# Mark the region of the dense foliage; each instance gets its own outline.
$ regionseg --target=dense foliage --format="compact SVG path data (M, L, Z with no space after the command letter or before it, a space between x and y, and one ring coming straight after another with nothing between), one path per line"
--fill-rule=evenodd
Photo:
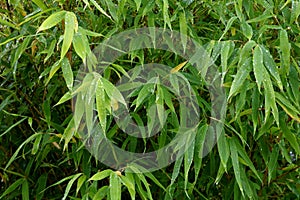
M205 0L201 1L185 0L180 1L166 0L26 0L1 0L0 5L0 180L0 199L135 199L300 199L300 35L299 17L300 13L300 1L296 0L223 0L219 1ZM179 31L195 40L204 47L218 68L222 82L219 86L226 90L227 105L223 131L213 149L203 159L200 155L204 145L210 119L210 98L205 82L192 64L180 65L186 60L170 52L152 49L131 51L104 70L102 80L105 88L97 90L96 102L111 106L112 100L109 95L109 87L136 65L153 62L167 65L175 69L190 83L198 101L201 117L197 127L195 139L184 154L168 167L150 173L130 173L140 169L132 167L127 172L126 168L116 171L96 160L86 148L77 128L81 118L72 113L71 97L76 93L73 82L83 62L92 62L91 51L104 40L117 33L127 30L147 26ZM157 85L151 94L147 85L138 85L131 94L131 112L137 122L144 123L151 122L151 107L159 101L169 113L166 117L167 125L176 129L178 109L178 103L171 92ZM160 148L170 142L176 133L168 131L169 127L165 127L158 137L153 137L143 140L123 133L114 122L109 107L103 109L97 108L101 125L108 139L125 150L135 152L148 151Z

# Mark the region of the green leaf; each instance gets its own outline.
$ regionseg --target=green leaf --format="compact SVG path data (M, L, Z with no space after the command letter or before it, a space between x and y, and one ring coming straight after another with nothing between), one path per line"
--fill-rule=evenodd
M264 14L263 14L259 16L252 19L245 21L248 23L254 23L263 21L269 18L273 17L274 16L267 13L266 13Z
M180 31L181 42L183 47L183 52L185 52L187 44L187 24L188 24L186 19L185 12L181 12L179 15L179 19Z
M141 5L142 0L134 0L136 5L136 8L137 12L138 12Z
M230 55L229 55L231 50L233 49L234 45L235 44L231 41L224 41L223 43L222 41L221 56L221 61L222 69L222 73L226 73L227 69L228 61ZM223 77L225 76L224 74Z
M83 174L81 173L79 173L75 175L74 174L72 178L68 183L65 190L64 195L62 199L63 200L65 200L66 199L73 184L76 180L78 178Z
M136 192L134 179L131 179L126 176L122 176L124 175L120 176L121 181L127 188L130 194L132 200L135 200Z
M290 67L290 54L291 46L289 42L288 35L286 30L281 30L280 33L280 42L281 60L282 70L284 75L288 75Z
M240 166L238 158L238 151L235 143L233 139L230 139L229 142L230 146L231 158L233 167L236 180L240 190L243 196L244 196L244 193L242 183L241 177Z
M125 106L126 106L126 103L124 98L120 91L114 86L111 82L104 78L101 78L102 83L105 91L108 96L111 100L115 100L121 103Z
M156 85L152 83L148 83L144 85L140 91L137 98L136 103L136 108L134 109L137 109L149 95L150 94L152 93L153 94L155 86Z
M38 32L51 28L56 25L60 22L61 22L64 17L65 17L66 11L60 11L55 13L54 13L47 18L41 25L38 30Z
M292 7L290 20L290 24L293 24L298 18L300 14L300 2L296 1L292 1Z
M253 69L256 80L257 85L259 90L260 91L262 83L264 79L264 73L266 70L264 69L263 60L263 54L261 49L260 46L257 45L254 50L253 57Z
M238 153L241 157L245 163L253 172L261 182L262 183L261 177L259 175L252 162L247 154L245 150L245 148L244 148L240 145L239 140L235 137L231 139L235 144L235 148L236 148Z
M1 137L7 133L12 129L17 126L25 120L29 118L25 117L23 118L12 125L3 132L0 136Z
M19 152L23 147L25 145L33 140L37 137L43 133L36 133L32 135L28 138L22 143L11 157L9 161L7 163L5 167L6 170L16 158Z
M67 127L64 131L64 133L62 137L63 140L64 138L65 142L64 147L64 152L67 149L68 145L72 138L74 134L75 130L75 125L74 120L76 119L72 118Z
M253 124L254 132L255 134L256 130L258 124L259 116L260 100L260 95L258 90L257 87L255 87L252 95L252 118Z
M17 30L21 30L20 29L18 26L7 21L2 19L1 17L0 19L0 24L8 26Z
M107 195L109 191L109 187L108 186L104 186L100 188L95 195L94 194L93 200L102 200L106 195L107 197Z
M289 100L280 93L277 92L275 93L276 101L290 117L300 123L299 111L300 110L295 107L294 106Z
M272 56L268 50L262 45L260 45L261 49L262 49L263 55L264 64L265 66L276 81L277 84L281 91L282 89L283 91L283 86L281 81L278 69L274 60Z
M26 37L19 47L16 49L13 60L12 59L11 66L13 67L13 71L14 79L16 79L16 73L18 61L25 51L28 46L31 39L31 37Z
M113 200L121 200L121 182L119 177L116 172L111 172L110 175L110 182L109 186L110 190L110 199Z
M63 72L63 76L65 80L67 86L70 91L72 91L73 83L73 72L70 64L68 59L64 57L61 62L61 67Z
M42 0L31 0L40 8L42 9L40 10L47 10L47 7Z
M109 169L106 169L106 170L99 172L98 172L92 176L89 180L90 181L98 181L103 179L109 176L110 176L111 173L113 173L113 171Z
M189 173L194 156L195 140L193 139L191 143L189 142L186 143L191 145L189 147L185 147L188 149L185 151L184 158L184 189L187 196L189 199L188 191L187 193L188 185Z
M243 47L240 53L238 65L239 67L246 62L244 61L250 57L250 55L251 51L252 53L252 48L257 44L252 40L251 40L247 42Z
M270 112L271 107L272 109L272 113L278 126L279 126L279 116L278 111L275 100L275 94L272 82L268 73L265 68L262 73L263 73L264 77L263 83L265 90L264 95L265 93L265 121L266 121Z
M251 40L251 39L253 35L253 31L251 26L246 22L242 22L241 24L241 28L242 32L247 39L250 40Z
M279 119L280 123L280 127L282 131L283 135L288 141L293 149L295 150L298 155L300 155L300 145L297 139L296 134L292 133L292 132L288 127L286 124L287 122L285 121L285 117L282 115L281 114Z
M43 110L46 121L48 125L49 126L51 122L51 111L50 104L50 100L45 100L43 103Z
M75 33L73 40L73 44L75 51L85 64L88 52L87 48L89 47L88 41L86 35L83 34L79 28L79 31Z
M171 30L172 30L171 22L170 19L168 11L169 11L169 5L168 0L163 0L163 11L162 15L163 13L164 23L164 28L166 28L166 24L168 25Z
M78 180L77 183L76 191L76 195L77 195L80 189L86 180L87 178L87 176L83 174Z
M42 140L43 135L38 135L40 136L37 136L33 145L32 149L31 154L35 155L38 151L40 146L41 138Z
M279 155L279 150L277 146L274 146L272 150L272 152L270 158L270 159L267 165L268 167L268 182L270 185L271 178L272 180L273 173L276 168L278 155Z
M22 200L28 200L29 198L29 188L28 181L25 179L22 184Z
M53 55L55 47L56 41L57 43L56 39L53 39L48 49L47 50L47 55L44 60L44 62L45 64L47 60Z
M224 130L220 135L217 141L218 150L220 157L221 161L221 165L222 164L225 171L227 172L227 163L229 156L230 152L228 142L225 136Z
M57 61L53 64L49 73L49 76L45 84L46 85L47 85L56 72L61 66L61 64L59 60Z
M19 179L10 185L4 192L0 197L0 199L1 199L7 195L14 191L22 184L24 184L22 183L26 181L26 180L25 178L21 178Z
M99 78L97 83L96 94L96 105L99 121L102 128L104 134L106 131L106 122L107 124L106 115L106 103L105 92L102 80L103 79Z
M61 104L69 100L73 97L70 91L66 92L54 106L60 105Z
M233 23L237 18L236 16L232 17L228 20L228 21L226 25L225 30L224 30L222 35L219 40L220 42L222 39L226 34L231 27Z
M36 200L40 200L42 199L44 194L43 190L45 189L47 182L48 174L46 173L42 174L38 179L36 184L37 186L36 193L35 198L36 196Z
M94 0L90 0L90 1L99 11L110 19L111 19L111 15L110 17L99 4Z
M78 25L78 24L76 16L73 12L67 12L65 15L65 27L63 41L61 52L61 60L63 59L71 45L73 39L74 33L75 30L77 33Z
M165 123L166 117L164 106L164 94L161 86L158 83L157 87L156 102L155 100L158 116L158 117L161 127L163 127Z
M248 77L251 70L251 60L249 57L238 70L232 83L228 97L229 100L231 97L236 95L243 86L244 83L247 77Z

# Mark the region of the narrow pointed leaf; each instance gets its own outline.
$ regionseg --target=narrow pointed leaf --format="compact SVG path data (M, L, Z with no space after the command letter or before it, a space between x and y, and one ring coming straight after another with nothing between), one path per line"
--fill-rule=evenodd
M58 12L57 12L49 16L41 25L38 30L38 32L51 28L56 25L60 22L61 22L64 17L65 17L66 11L60 11Z
M61 60L65 56L71 45L73 39L74 33L76 29L76 25L78 28L78 24L76 16L73 12L67 12L65 15L65 27L63 41L61 52Z
M259 90L260 92L261 87L264 77L264 71L265 73L263 62L263 56L261 48L257 45L254 50L253 57L253 69L256 81Z

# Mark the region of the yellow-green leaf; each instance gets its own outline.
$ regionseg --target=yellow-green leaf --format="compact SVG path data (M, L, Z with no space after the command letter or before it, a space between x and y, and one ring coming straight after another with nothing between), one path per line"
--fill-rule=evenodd
M109 184L110 190L110 199L113 200L121 200L121 182L119 177L116 172L111 172L110 177L110 186Z
M113 171L109 169L106 169L106 170L98 172L92 176L89 180L90 181L99 181L107 177L112 173L113 173Z
M71 45L76 27L78 27L78 24L77 19L75 14L71 12L67 12L65 15L65 27L63 41L61 52L61 59L63 59L63 58L66 54Z
M60 22L61 22L64 17L65 17L66 11L60 11L55 13L54 13L47 18L41 25L38 30L38 32L48 29L56 25Z

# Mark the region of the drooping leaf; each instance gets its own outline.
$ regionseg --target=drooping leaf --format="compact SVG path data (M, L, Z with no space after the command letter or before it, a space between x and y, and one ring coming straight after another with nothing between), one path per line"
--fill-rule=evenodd
M236 181L243 196L244 196L244 191L242 183L241 174L240 169L241 171L241 169L238 158L238 151L235 143L232 138L230 141L229 139L230 152L232 163L236 180Z
M75 30L77 33L78 25L78 24L76 16L73 12L67 12L65 15L65 27L63 41L61 52L61 60L63 59L70 47L73 39L74 34Z
M263 60L263 54L261 49L259 45L257 45L254 50L253 57L253 69L256 81L259 91L261 90L261 86L264 79L264 74L266 70L264 69Z
M63 72L63 76L65 80L67 86L70 91L72 91L73 83L73 72L70 64L68 59L64 57L61 62L61 67Z
M284 75L288 75L290 67L290 54L291 44L290 46L288 35L286 30L281 30L279 35L280 41L281 60L282 66L282 71Z
M121 200L121 184L120 177L118 176L116 172L111 172L109 178L109 184L110 198L113 199L117 200Z

